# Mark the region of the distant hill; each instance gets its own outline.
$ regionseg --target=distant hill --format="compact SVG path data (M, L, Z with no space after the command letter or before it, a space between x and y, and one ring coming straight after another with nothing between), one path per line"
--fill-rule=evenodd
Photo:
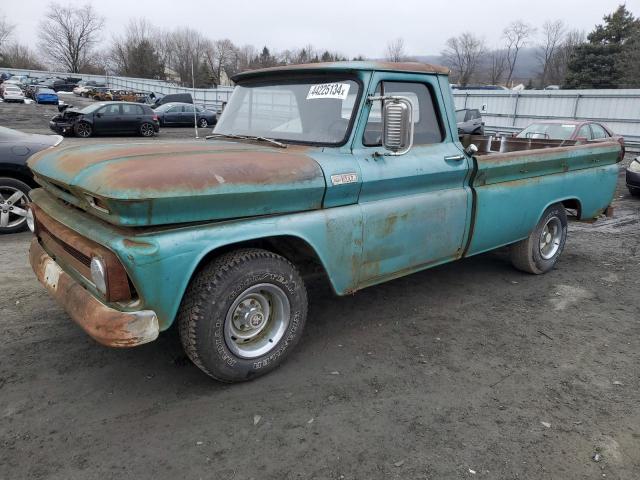
M529 79L538 76L540 66L536 56L536 48L524 48L519 53L514 73L514 77L524 83ZM445 64L441 55L419 55L409 57L416 61L440 65Z

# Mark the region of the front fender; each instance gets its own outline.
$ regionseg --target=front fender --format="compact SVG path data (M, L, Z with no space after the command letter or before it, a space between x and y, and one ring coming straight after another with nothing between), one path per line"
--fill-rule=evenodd
M125 238L121 238L109 245L123 262L145 307L157 312L161 331L167 329L173 322L185 291L194 273L204 258L214 250L234 244L277 236L295 237L307 243L315 252L326 272L332 286L337 294L343 294L356 290L362 251L362 219L359 205L292 214L195 225Z

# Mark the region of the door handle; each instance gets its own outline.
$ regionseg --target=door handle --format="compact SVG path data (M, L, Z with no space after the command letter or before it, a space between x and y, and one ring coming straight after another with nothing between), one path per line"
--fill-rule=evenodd
M456 155L446 156L444 158L445 161L461 161L465 159L465 156L461 154Z

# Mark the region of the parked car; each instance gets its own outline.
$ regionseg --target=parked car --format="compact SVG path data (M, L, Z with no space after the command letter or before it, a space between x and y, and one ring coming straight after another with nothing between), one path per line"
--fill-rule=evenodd
M50 147L57 146L62 141L62 137L58 135L48 135L28 134L4 127L0 127L0 234L13 233L26 229L26 211L25 207L29 202L29 192L37 186L27 165L27 159L33 154Z
M417 63L340 62L264 69L235 75L236 88L208 143L202 141L80 146L61 152L39 153L28 162L45 189L32 194L35 226L29 259L38 280L84 330L104 345L131 347L153 341L176 321L185 353L208 375L227 382L248 381L272 370L290 354L302 335L308 311L304 272L323 271L334 292L344 295L427 268L509 245L513 267L534 275L554 270L568 236L566 207L575 210L579 220L589 221L606 210L613 200L618 178L620 145L614 141L558 148L557 142L542 140L523 149L521 140L506 137L499 152L492 152L489 137L475 145L461 143L455 129L452 91L440 88L450 69ZM372 104L360 100L373 97Z
M167 103L158 107L154 110L158 116L159 121L161 126L194 126L194 105L186 103ZM196 112L197 125L202 128L215 125L217 122L217 117L216 113L199 106L195 106Z
M58 104L59 100L58 96L55 91L54 91L49 88L40 86L41 87L37 87L34 93L34 98L37 104Z
M80 96L82 92L87 90L88 88L93 87L102 87L107 86L103 83L99 83L95 81L90 80L88 81L82 81L78 82L76 86L73 88L72 92L76 95Z
M86 91L82 92L82 96L87 98L91 98L95 100L100 100L100 97L107 94L109 92L109 88L105 86L92 86L88 87Z
M74 81L74 79L56 79L47 83L50 88L56 92L62 91L66 91L71 92L77 85L77 81Z
M484 135L484 123L480 111L477 109L461 109L456 111L456 120L459 134L467 134Z
M93 135L136 134L148 137L152 136L159 131L159 125L158 118L154 111L148 106L130 102L102 102L90 105L82 109L67 108L60 114L53 117L49 124L52 131L64 135L75 135L81 137L89 137Z
M630 164L626 170L626 184L631 195L640 196L640 157L637 157L632 160Z
M532 123L516 135L517 138L559 140L605 141L613 139L617 141L624 146L624 138L614 133L604 124L598 122L577 120L545 120Z
M186 103L193 104L193 100L191 94L187 93L182 93L178 94L169 94L162 96L156 96L156 99L152 105L154 109L164 104L169 103Z
M4 102L15 102L24 103L24 99L25 97L23 92L17 85L13 84L7 84L6 82L0 86L0 91L2 98Z

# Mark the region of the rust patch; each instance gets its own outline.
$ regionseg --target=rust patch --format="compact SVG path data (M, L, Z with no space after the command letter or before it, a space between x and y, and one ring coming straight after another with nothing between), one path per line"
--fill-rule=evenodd
M36 222L36 236L49 251L49 252L89 280L91 279L90 263L92 257L97 256L104 261L106 269L107 296L106 301L111 302L130 300L132 296L127 274L117 256L107 248L92 241L80 235L52 218L33 202L31 206Z
M157 318L153 312L135 313L122 312L108 307L100 302L59 267L34 238L31 244L30 253L30 263L38 279L53 297L67 312L70 316L84 331L101 344L113 347L132 347L155 340L158 336L159 330Z
M109 197L109 189L145 191L203 190L212 187L222 186L226 183L235 184L285 184L309 181L319 178L322 174L319 165L311 158L303 154L262 151L246 152L228 152L196 152L165 155L159 154L131 159L117 159L104 165L101 171L87 180L85 187L93 191L100 191Z
M154 245L153 245L149 243L136 240L126 239L123 240L123 245L129 248L154 248Z

